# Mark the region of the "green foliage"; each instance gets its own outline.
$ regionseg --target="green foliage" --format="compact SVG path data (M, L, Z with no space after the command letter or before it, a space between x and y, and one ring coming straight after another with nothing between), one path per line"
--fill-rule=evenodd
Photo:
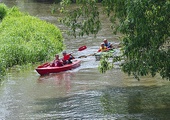
M6 62L4 60L1 56L0 61L0 81L2 79L6 72L6 68L4 63Z
M108 61L110 57L111 58L113 54L111 51L111 53L103 54L101 56L100 64L98 68L100 69L98 70L102 73L106 73L105 72L113 67L113 65Z
M11 67L15 65L21 65L29 63L34 63L36 62L49 60L54 54L58 53L63 50L63 39L60 30L54 25L41 20L35 17L33 17L25 13L21 13L16 7L12 7L14 8L9 9L6 16L3 20L0 25L0 35L1 33L0 42L0 71L4 71L4 67L6 68Z
M170 9L170 2L166 1L138 1L132 2L131 0L126 8L126 15L127 13L126 18L119 29L123 33L127 35L123 38L124 51L124 55L127 59L125 61L122 68L125 73L126 71L129 75L132 74L136 76L142 75L140 76L142 76L150 74L154 77L159 72L162 78L170 79L170 71L169 56L170 58L169 48L165 48L165 46L164 45L168 43L168 36L170 36L170 23L168 22L170 19L170 13L166 11Z
M122 47L124 61L125 61L122 65L122 70L130 75L134 75L137 79L139 75L140 76L144 76L150 74L154 77L158 72L163 78L170 79L170 52L169 47L170 38L169 40L170 34L170 1L168 0L103 0L102 3L105 9L106 14L110 19L113 24L112 25L113 32L120 32L124 35L122 41L123 49ZM77 31L81 35L88 34L86 35L92 34L96 35L100 28L100 24L98 8L95 0L77 0L77 8L71 11L63 11L69 13L66 19L63 20L65 24L71 28L74 36L75 36ZM83 24L85 20L86 24ZM118 19L119 22L115 21ZM105 64L102 65L105 67ZM86 34L86 30L88 31ZM88 27L89 29L85 28ZM63 0L61 1L67 1Z
M67 7L71 2L71 0L63 0L61 3L61 5L60 12L66 15L64 16L67 16L61 19L60 18L60 22L65 24L65 25L69 27L70 31L68 31L69 36L70 35L73 35L75 38L78 34L78 36L82 36L86 34L87 35L92 34L96 35L101 28L101 24L99 18L99 14L98 9L96 5L96 0L78 0L76 1L78 5L77 9L71 9L70 7L68 11Z
M5 4L0 4L0 20L2 20L5 16L7 13L7 8Z

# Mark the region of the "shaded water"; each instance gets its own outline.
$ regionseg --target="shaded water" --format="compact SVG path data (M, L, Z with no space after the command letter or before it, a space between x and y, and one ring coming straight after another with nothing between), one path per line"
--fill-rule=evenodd
M6 79L2 84L0 88L0 119L5 120L12 120L39 119L43 120L60 119L66 119L70 120L75 119L82 120L80 119L100 120L107 119L114 120L129 120L133 119L138 120L170 120L170 83L161 79L158 75L154 78L150 77L151 76L143 77L140 82L130 76L130 77L123 73L118 68L107 72L106 74L100 74L97 67L98 67L99 62L95 61L94 55L86 58L81 58L82 62L79 68L69 71L41 77L35 72L36 65L24 71L18 71L18 69L11 69ZM113 36L109 30L109 24L107 21L103 23L104 29L98 34L97 38L93 38L93 36L86 36L82 38L77 38L75 39L64 34L65 42L68 51L76 51L79 46L83 45L87 45L87 49L81 52L74 52L75 57L86 55L96 52L101 41L105 37L112 42L118 42L118 36ZM28 1L16 0L3 0L9 6L17 5L20 9L49 22L56 24L61 30L65 29L62 25L57 22L57 16L52 16L50 13L51 4L37 3ZM105 18L101 16L103 20Z

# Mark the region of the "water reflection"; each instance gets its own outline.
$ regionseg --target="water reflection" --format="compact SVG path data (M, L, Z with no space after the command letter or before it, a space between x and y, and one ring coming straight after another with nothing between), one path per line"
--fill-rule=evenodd
M133 114L142 113L143 112L142 107L142 98L141 91L139 90L134 90L136 91L132 93L134 94L129 94L128 98L128 102L127 105L128 103L128 108L127 109L129 114Z
M73 76L74 78L75 74L76 73L70 72L59 72L61 73L56 73L48 75L42 76L41 75L38 79L38 83L49 84L56 85L56 86L65 88L67 92L69 92L71 88L71 80Z
M166 92L169 87L170 86L164 86L161 88L156 86L150 87L144 87L140 86L142 87L137 87L117 88L109 88L108 90L104 90L103 93L103 95L101 97L101 102L104 109L104 113L107 114L114 115L118 118L127 119L140 119L144 120L145 119L149 120L150 119L167 120L170 118L170 114L168 114L168 111L170 111L170 92Z
M40 118L47 119L61 119L65 120L66 119L70 120L75 119L75 120L84 119L93 119L104 118L104 117L101 112L100 102L99 99L95 99L100 97L100 94L96 94L97 93L99 93L96 91L88 91L84 93L86 94L78 93L70 96L59 98L52 98L44 99L40 99L34 104L36 105L45 106L43 107L42 107L38 110L35 111L35 114L41 114L43 117ZM95 98L93 95L96 93ZM49 115L50 113L50 117ZM92 109L89 109L90 108Z
M27 71L17 72L15 68L3 85L0 88L1 93L0 96L0 119L14 120L35 119L43 120L44 119L69 119L67 120L75 119L106 120L130 120L135 119L142 120L170 120L170 83L162 81L160 77L154 78L147 76L139 81L122 73L119 68L112 71L109 71L105 74L100 74L97 68L98 64L95 60L94 56L90 56L86 58L82 58L82 63L80 67L72 71L54 74L39 77L34 68ZM118 41L119 36L113 36L109 29L109 23L106 18L101 16L104 22L103 26L103 30L99 32L97 38L86 36L83 38L72 38L64 34L65 38L66 49L71 51L76 50L80 46L85 45L89 47L86 50L75 53L75 57L86 55L96 52L102 39L108 38L110 42ZM0 0L11 6L16 5L23 11L29 12L32 15L37 16L42 19L54 23L63 30L63 26L57 22L57 17L51 15L50 10L50 4L28 2L30 0Z
M170 110L170 96L169 92L166 92L169 87L170 86L164 86L161 88L156 86L150 87L144 87L140 86L142 87L113 87L107 88L100 90L89 90L82 92L77 92L64 97L38 98L35 103L34 101L34 106L38 106L39 109L36 109L34 112L35 115L39 115L41 119L94 119L99 120L97 119L124 120L132 120L130 119L139 120L148 120L152 119L159 120L169 120L170 116L169 112Z

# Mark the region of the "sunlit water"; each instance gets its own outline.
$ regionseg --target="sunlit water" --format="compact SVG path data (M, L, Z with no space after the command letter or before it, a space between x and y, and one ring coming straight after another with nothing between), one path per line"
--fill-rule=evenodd
M40 76L35 70L37 64L25 70L11 69L3 82L1 83L0 92L0 119L5 120L46 120L57 120L55 119L68 120L108 120L170 120L170 82L163 80L158 76L154 78L149 76L143 77L138 81L131 76L125 74L118 68L109 71L105 74L101 74L98 70L99 61L95 61L95 56L89 56L86 58L78 58L82 61L81 66L73 70L45 76ZM110 42L118 42L118 36L113 36L108 30L110 25L106 22L104 25L104 29L98 34L97 38L93 38L93 36L86 36L82 38L72 38L64 34L65 42L68 52L74 52L74 56L77 58L83 55L88 55L96 52L103 38L107 37ZM50 15L50 9L52 4L35 3L21 0L4 0L7 5L10 6L17 5L22 11L26 11L35 16L53 23L63 29L63 26L56 22L57 17ZM77 51L78 47L83 45L87 45L87 49L83 51Z

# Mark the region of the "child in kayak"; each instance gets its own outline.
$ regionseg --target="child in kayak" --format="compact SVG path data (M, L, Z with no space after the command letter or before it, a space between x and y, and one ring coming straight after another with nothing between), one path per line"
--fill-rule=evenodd
M105 43L101 43L101 45L98 51L99 52L105 52L109 50L104 44Z
M69 64L73 62L71 60L75 58L70 54L66 54L68 53L66 51L62 51L64 52L62 53L63 55L63 59L62 57L63 64Z
M60 58L59 60L59 55L57 54L56 53L55 58L53 61L50 65L52 67L59 67L64 65L62 60Z

